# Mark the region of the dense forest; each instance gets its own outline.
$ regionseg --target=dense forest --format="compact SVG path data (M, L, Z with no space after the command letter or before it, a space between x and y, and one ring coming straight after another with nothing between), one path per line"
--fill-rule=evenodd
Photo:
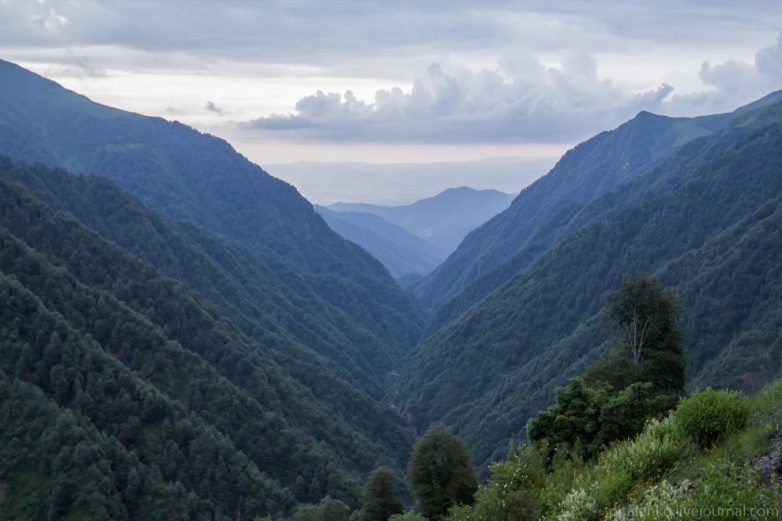
M220 307L89 229L69 215L41 203L11 177L33 183L54 177L63 189L71 180L75 187L60 190L60 197L79 193L91 180L40 167L14 166L5 158L0 176L2 248L1 267L4 282L3 369L8 378L35 385L44 398L79 413L83 420L134 452L147 466L159 468L165 481L179 482L188 494L193 493L213 511L233 517L239 512L260 514L284 511L297 501L314 501L328 494L355 505L359 480L380 462L401 469L410 443L403 421L352 384L318 354L279 334L275 344L274 329L251 337L220 312ZM242 489L255 486L267 491L263 504L241 504ZM227 473L245 467L247 482L235 482L217 472L221 464ZM146 238L141 230L126 237L130 242ZM112 206L105 186L99 204ZM115 195L135 200L114 186ZM94 212L84 203L79 212ZM129 207L144 210L138 202ZM111 219L123 219L119 211ZM156 255L166 257L163 248Z
M669 159L593 201L577 215L563 237L483 298L448 320L432 325L428 335L403 368L388 397L410 411L419 429L432 421L444 421L467 440L480 464L500 457L507 441L524 437L524 422L553 400L553 389L578 372L607 349L602 332L601 306L606 294L618 285L624 275L646 270L679 292L688 311L685 334L689 356L688 379L691 386L712 385L754 390L771 381L782 369L779 332L782 273L776 260L782 252L778 224L782 179L782 104L778 103L742 113L717 135L699 138L678 148Z
M763 510L755 519L777 519L779 506L782 370L782 98L778 92L729 114L692 118L669 118L645 113L572 149L550 172L520 194L509 208L473 232L435 272L402 288L369 252L335 234L305 198L237 153L225 142L180 124L104 107L12 64L0 61L0 445L0 519L368 521L673 519L684 508L721 508L736 500Z

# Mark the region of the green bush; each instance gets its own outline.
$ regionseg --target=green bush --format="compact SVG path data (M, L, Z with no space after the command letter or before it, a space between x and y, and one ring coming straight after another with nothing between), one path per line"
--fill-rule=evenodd
M648 488L636 504L616 508L605 517L609 521L622 521L630 519L637 521L658 521L684 519L712 519L718 521L749 519L768 521L779 519L780 496L778 486L770 487L760 482L757 469L732 462L721 462L704 469L703 473L692 481L686 480L677 485L672 484L665 480L654 486Z
M771 487L761 482L757 468L747 465L742 466L732 462L722 462L708 468L704 476L694 481L692 489L686 501L680 501L679 513L686 506L691 508L690 515L708 516L712 519L721 520L755 519L772 521L780 519L780 495L778 486Z
M675 411L675 420L685 433L703 448L710 447L730 433L735 432L744 427L750 413L750 403L742 394L737 392L713 390L709 388L682 401Z
M396 514L390 517L388 521L428 521L425 517L419 513L413 510L409 510L401 514Z

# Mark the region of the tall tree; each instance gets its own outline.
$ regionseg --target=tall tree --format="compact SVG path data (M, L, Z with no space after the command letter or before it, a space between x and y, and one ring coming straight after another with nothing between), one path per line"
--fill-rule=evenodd
M620 288L609 297L606 313L614 332L619 337L618 350L630 358L637 373L636 381L647 381L652 383L657 390L674 394L679 394L683 391L685 382L685 359L682 330L680 324L681 306L677 294L670 288L661 289L658 281L646 273L640 273L632 276L625 277Z
M392 515L402 513L403 511L403 505L395 495L395 477L393 471L389 468L384 466L376 469L371 473L364 488L362 513L360 519L363 521L387 521Z
M416 441L407 471L407 481L415 497L418 501L420 511L431 521L437 521L443 518L451 506L461 504L471 504L478 485L477 479L471 463L471 457L463 440L451 433L449 429L442 425L435 425Z

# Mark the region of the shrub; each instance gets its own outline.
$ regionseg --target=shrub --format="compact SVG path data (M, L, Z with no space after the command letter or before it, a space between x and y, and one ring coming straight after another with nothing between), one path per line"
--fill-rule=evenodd
M654 479L670 469L679 461L689 445L687 441L676 428L672 419L669 417L661 421L657 420L649 421L644 431L633 440L617 443L604 452L598 460L596 471L598 475L609 476L627 473L632 481L636 483Z
M388 521L427 521L426 517L415 511L411 510L405 512L401 514L396 514L390 517Z
M710 447L730 433L735 432L744 427L749 416L750 410L749 401L741 394L737 392L713 390L709 388L682 401L676 410L675 417L676 421L686 434L702 447Z
M595 499L593 490L588 491L583 489L575 489L566 496L561 505L561 509L560 514L556 517L557 521L581 521L595 519L599 513L599 507Z
M684 508L690 508L689 515L707 516L711 519L720 520L739 519L776 520L780 519L780 495L778 486L770 487L761 482L756 468L747 465L741 466L732 462L724 462L709 466L704 475L694 481L688 497L683 496L677 504L679 513L687 513Z
M475 497L475 503L471 506L459 506L451 508L448 519L454 521L490 520L495 521L536 521L541 518L542 510L539 497L540 490L546 479L546 467L545 456L537 447L522 445L511 450L506 461L493 464L491 468L492 478L485 486L480 487Z

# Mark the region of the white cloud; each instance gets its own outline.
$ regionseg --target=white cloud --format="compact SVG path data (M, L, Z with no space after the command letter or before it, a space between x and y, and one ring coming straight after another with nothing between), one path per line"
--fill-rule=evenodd
M446 70L438 64L431 65L407 91L397 88L377 91L372 102L360 100L349 90L343 94L318 92L297 101L294 113L260 118L250 123L250 127L277 132L284 132L296 138L315 140L382 142L566 142L598 129L610 127L643 109L657 109L672 89L669 85L661 85L637 94L598 76L596 60L586 55L569 55L559 67L547 67L532 57L520 55L505 59L495 68L473 72L466 69Z
M546 66L532 56L520 54L502 59L497 67L474 72L466 69L448 70L434 63L406 90L397 87L377 91L372 102L359 99L349 89L344 94L318 91L297 101L294 112L259 118L249 123L249 127L303 141L360 142L494 143L505 142L567 142L585 138L601 130L612 128L643 110L674 115L696 115L729 111L782 87L782 33L776 43L757 52L753 63L731 60L715 65L704 62L697 74L704 87L703 91L682 95L674 94L673 87L664 83L639 92L613 80L599 77L597 60L587 54L567 54L559 67Z
M699 72L699 78L707 89L703 91L681 96L673 96L665 103L665 109L668 113L686 115L726 112L759 98L771 92L782 88L782 32L774 45L760 49L756 54L753 63L735 60L729 60L716 65L704 61Z

